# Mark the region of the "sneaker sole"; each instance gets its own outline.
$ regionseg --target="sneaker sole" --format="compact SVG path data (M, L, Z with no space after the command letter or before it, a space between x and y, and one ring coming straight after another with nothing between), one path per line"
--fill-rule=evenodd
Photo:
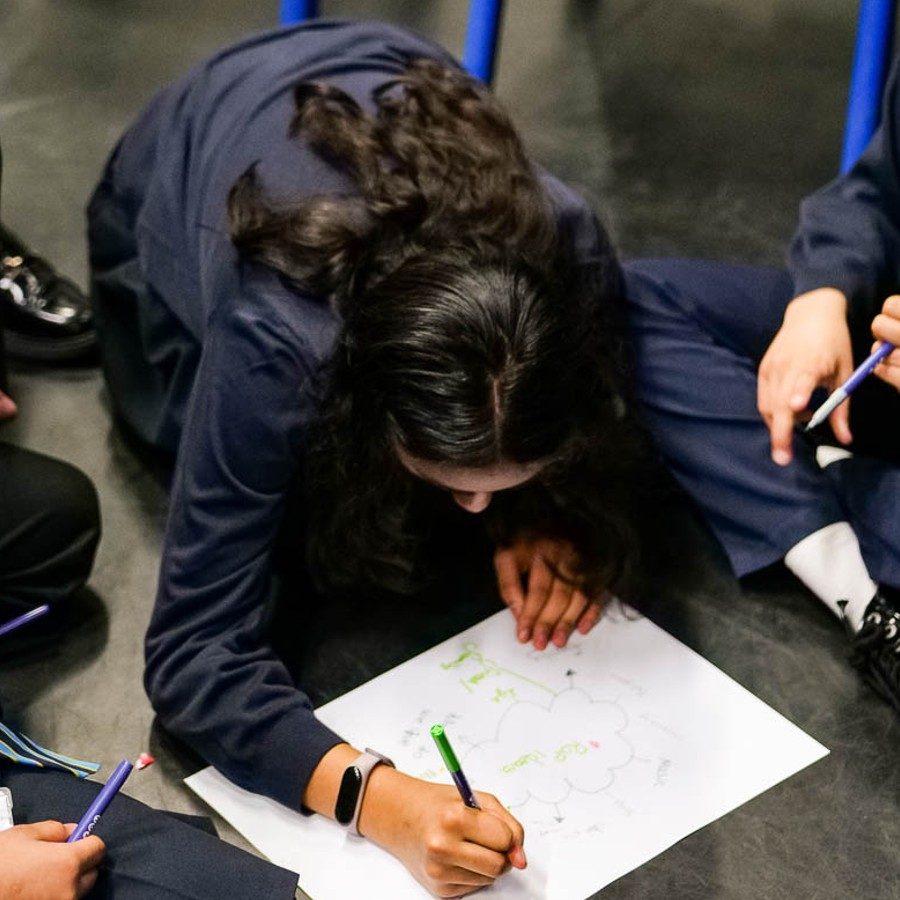
M7 330L4 334L4 347L8 357L28 361L56 363L74 361L86 356L95 351L98 345L96 333L91 331L76 335L49 339L30 338Z

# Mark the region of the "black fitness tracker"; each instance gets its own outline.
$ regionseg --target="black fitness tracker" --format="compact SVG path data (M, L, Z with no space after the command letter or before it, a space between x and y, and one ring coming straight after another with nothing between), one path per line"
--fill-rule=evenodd
M394 768L394 764L390 759L376 751L366 748L365 752L361 754L345 769L339 788L334 811L336 821L342 825L348 826L353 833L359 835L358 826L359 811L371 771L378 765L382 763Z

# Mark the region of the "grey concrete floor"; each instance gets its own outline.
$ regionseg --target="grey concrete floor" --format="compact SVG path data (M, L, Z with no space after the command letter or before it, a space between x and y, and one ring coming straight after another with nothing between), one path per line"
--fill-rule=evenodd
M497 84L538 159L592 197L625 255L681 255L780 264L801 196L831 177L837 166L857 4L839 0L509 0ZM656 620L833 750L828 758L689 838L603 892L609 898L900 898L899 722L858 680L845 663L839 626L788 575L776 568L739 585L726 571L718 552L689 510L675 509L657 522L646 593ZM0 663L0 690L6 706L36 738L65 752L110 764L153 745L161 763L129 781L128 793L150 804L185 812L200 808L179 781L192 763L150 732L153 715L141 687L143 633L150 614L166 504L165 488L111 424L98 371L19 368L10 383L22 413L0 438L67 459L92 476L100 494L105 529L90 590L76 601L80 622L57 649ZM84 204L110 146L155 88L219 45L275 23L276 0L194 0L8 0L0 6L0 129L4 153L3 218L63 270L85 282ZM324 0L326 12L343 17L377 16L417 28L458 52L462 43L466 2ZM317 688L323 698L346 686L337 678ZM240 844L240 839L219 822L222 835Z

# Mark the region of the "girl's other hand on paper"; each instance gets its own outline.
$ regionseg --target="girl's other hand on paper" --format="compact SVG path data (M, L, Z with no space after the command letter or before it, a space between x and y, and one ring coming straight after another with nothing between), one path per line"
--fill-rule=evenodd
M398 858L424 887L437 897L460 897L492 884L512 867L524 869L527 863L523 847L525 829L493 795L476 792L481 811L467 807L454 786L435 784L412 777L380 765L372 774L363 802L359 824L361 832Z
M586 635L600 620L605 597L590 598L578 588L577 582L570 576L576 556L571 544L563 540L544 538L530 540L522 538L507 547L499 547L493 556L500 595L515 616L518 641L522 643L533 642L535 649L544 650L551 642L558 647L565 646L573 630Z
M872 347L872 353L879 344L886 341L900 347L900 295L894 295L887 298L883 305L881 313L872 321L872 332L877 341ZM887 383L900 390L900 349L897 349L887 356L874 370L874 374Z

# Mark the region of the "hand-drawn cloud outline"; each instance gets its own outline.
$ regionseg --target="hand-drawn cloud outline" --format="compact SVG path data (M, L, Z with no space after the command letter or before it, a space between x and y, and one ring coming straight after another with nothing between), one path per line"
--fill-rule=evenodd
M614 782L616 770L628 764L634 756L632 745L623 735L630 722L625 710L617 703L606 700L595 700L580 688L569 688L555 695L547 706L530 701L514 701L499 718L494 736L479 743L472 743L460 758L471 783L495 793L511 808L521 805L531 799L557 806L573 791L596 793L607 788Z

